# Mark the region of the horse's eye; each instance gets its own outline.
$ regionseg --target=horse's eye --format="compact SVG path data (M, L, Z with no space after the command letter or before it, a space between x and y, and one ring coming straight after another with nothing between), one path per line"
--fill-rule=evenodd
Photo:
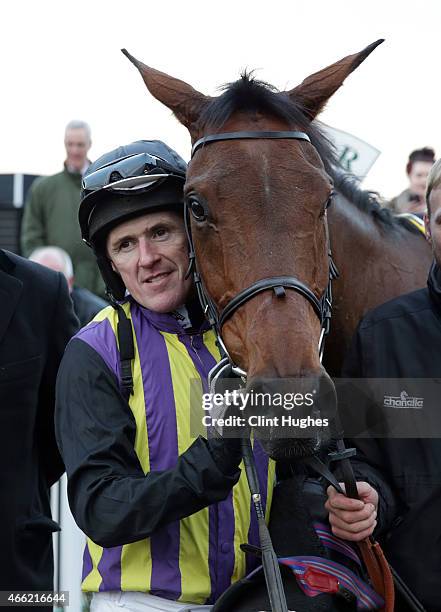
M328 209L331 204L332 204L334 195L334 192L332 192L329 196L325 206L325 209Z
M195 220L201 222L206 220L207 214L206 208L204 206L196 197L190 196L188 199L187 204Z

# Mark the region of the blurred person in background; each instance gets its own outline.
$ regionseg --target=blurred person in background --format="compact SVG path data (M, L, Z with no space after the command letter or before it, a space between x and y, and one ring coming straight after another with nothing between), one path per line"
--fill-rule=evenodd
M104 297L104 286L93 254L82 241L77 221L80 198L82 176L90 164L87 156L91 145L91 134L89 125L82 121L70 121L66 127L64 141L66 152L66 157L63 170L57 174L35 180L29 191L25 205L21 233L21 242L22 254L27 257L38 247L52 245L64 249L71 257L75 271L77 285L88 290L97 295Z
M9 252L0 250L0 293L1 305L0 328L0 486L0 591L53 591L53 564L52 533L60 528L51 518L49 489L63 473L64 467L56 445L54 428L55 379L66 344L78 328L64 276ZM52 610L52 606L38 609ZM1 610L13 610L8 606Z
M427 177L435 160L435 153L433 149L425 146L424 148L415 150L410 154L406 167L406 171L409 181L409 187L397 196L391 200L389 207L394 213L412 213L422 218L426 212L427 206L425 195Z
M395 399L395 380L406 390L405 398L414 399L415 392L407 395L408 385L420 378L417 396L424 403L419 407L421 422L410 414L416 408L385 403L368 401L367 387L355 398L358 412L365 411L365 430L370 434L351 439L349 444L356 447L357 453L351 461L354 468L360 500L355 500L337 493L329 486L327 508L334 535L354 542L360 541L374 532L391 564L428 612L440 612L441 548L441 447L440 422L430 416L439 408L438 394L432 401L427 381L439 381L441 370L441 158L431 168L428 179L426 195L428 211L424 218L427 239L432 248L433 258L426 287L398 297L370 311L359 324L343 368L343 376L349 379L383 379L378 397ZM400 422L408 422L408 433L397 435L390 419L394 412ZM380 420L383 411L387 427L378 438L372 430ZM399 612L406 610L397 600L395 609Z
M91 321L99 311L108 306L107 302L86 289L76 286L73 267L71 259L66 251L58 247L49 246L36 248L29 256L29 260L33 261L56 271L60 272L65 276L73 303L75 313L80 322L80 326L83 327Z

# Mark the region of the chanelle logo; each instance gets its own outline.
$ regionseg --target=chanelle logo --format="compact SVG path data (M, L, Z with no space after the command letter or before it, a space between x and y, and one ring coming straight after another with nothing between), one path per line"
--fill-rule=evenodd
M409 409L407 408L416 409L422 409L424 405L424 398L411 396L404 390L402 390L399 396L393 396L385 395L383 405L385 407L389 407L403 409Z

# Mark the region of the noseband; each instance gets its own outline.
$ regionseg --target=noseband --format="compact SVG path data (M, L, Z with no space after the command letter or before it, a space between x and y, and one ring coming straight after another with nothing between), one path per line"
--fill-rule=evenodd
M321 324L321 331L319 343L319 352L321 361L323 354L325 336L329 333L332 308L332 280L338 277L338 271L333 261L330 249L328 244L329 270L327 287L321 299L317 298L312 290L295 276L278 276L260 279L241 291L229 301L220 313L207 293L197 268L194 247L189 224L189 211L187 205L185 213L185 225L190 248L190 260L189 273L193 267L194 279L202 307L217 335L221 346L226 357L219 364L225 366L226 362L230 365L235 373L246 377L246 373L235 365L229 356L221 337L222 326L234 313L241 306L256 295L271 288L278 299L286 298L286 289L291 289L303 296L312 306ZM238 131L204 136L195 142L192 148L191 157L201 148L211 143L228 140L261 139L291 139L311 142L309 137L306 133L298 131Z

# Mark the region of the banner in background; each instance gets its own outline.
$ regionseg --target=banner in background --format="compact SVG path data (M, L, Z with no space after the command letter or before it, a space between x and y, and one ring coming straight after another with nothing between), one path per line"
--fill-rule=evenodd
M365 178L381 152L370 144L353 135L346 132L329 126L321 122L320 125L326 135L336 147L340 164L345 171L353 174L361 181Z

